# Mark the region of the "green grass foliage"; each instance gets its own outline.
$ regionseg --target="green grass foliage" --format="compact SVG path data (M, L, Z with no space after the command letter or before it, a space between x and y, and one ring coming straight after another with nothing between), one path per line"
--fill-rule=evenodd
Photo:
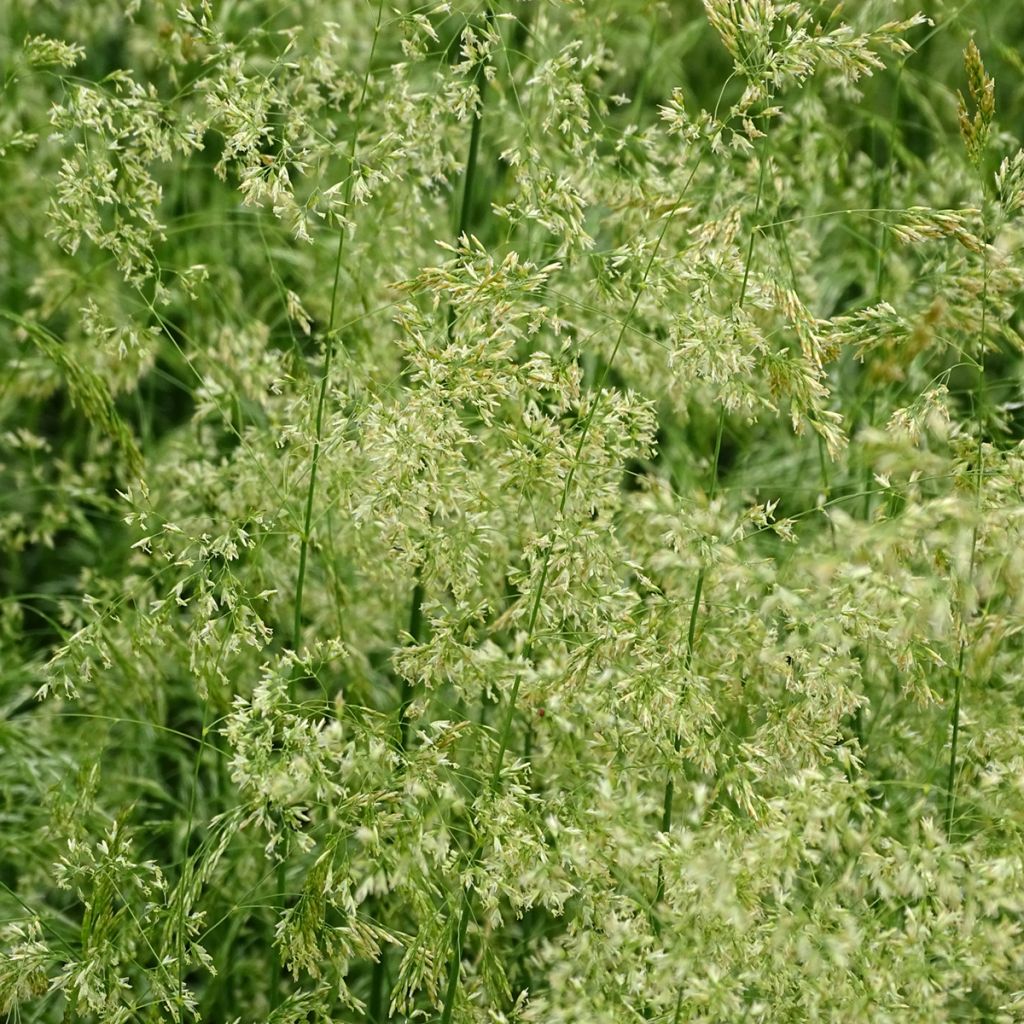
M1024 149L1024 7L972 0L338 0L2 0L0 21L0 1018L16 1022L579 1024L928 1024L1024 1021Z

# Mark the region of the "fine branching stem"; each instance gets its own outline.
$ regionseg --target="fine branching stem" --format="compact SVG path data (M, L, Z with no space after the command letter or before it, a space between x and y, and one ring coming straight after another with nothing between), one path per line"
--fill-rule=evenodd
M756 237L761 229L758 223L765 183L769 133L765 127L762 133L759 155L758 182L741 288L736 309L743 310L752 266ZM698 620L706 575L706 564L702 562L697 573L690 610L683 667L684 676L688 677L692 668ZM713 504L718 493L720 459L726 413L724 401L720 406L716 430L708 495L709 504ZM663 833L671 832L675 791L674 773L671 769L667 775L664 791L659 831ZM652 920L655 933L660 934L661 924L657 909L664 899L665 887L664 864L659 861L655 895L652 906ZM677 756L681 748L680 732L676 730L673 742L673 751Z
M296 655L301 658L303 615L303 602L317 482L323 439L325 413L330 386L333 357L337 340L334 333L338 306L338 294L347 228L346 224L339 224L328 322L325 334L325 359L317 396L313 445L305 500L293 610L292 645ZM383 0L379 0L375 24L360 95L354 116L346 163L347 178L344 193L344 208L346 217L350 211L355 179L358 140L383 13ZM278 913L284 909L287 878L287 864L282 856L276 871L276 902ZM271 1008L279 1007L284 988L284 965L278 956L277 981L271 987ZM294 672L289 681L290 698L294 701L295 677ZM269 945L277 950L272 928Z
M965 590L968 596L961 603L960 632L954 681L953 701L949 723L950 745L946 784L945 824L947 839L952 841L955 823L956 789L961 721L961 705L964 686L968 649L966 634L969 625L964 620L971 603L971 591L975 584L979 534L979 522L982 512L985 452L984 437L986 407L985 370L988 319L989 257L988 201L985 192L986 184L983 176L981 181L983 232L981 313L977 375L977 389L974 395L976 441L974 473L975 521L972 526L970 555Z
M305 502L295 591L292 645L297 655L301 654L303 614L303 600L317 482L323 439L323 427L335 348L337 341L334 333L337 314L339 285L348 226L343 223L338 225L338 229L328 322L325 334L325 351L324 364L317 395L313 444ZM356 174L356 154L373 61L379 37L383 8L383 0L377 6L376 21L359 99L355 110L347 157L347 175L345 184L343 205L346 217L350 213Z
M562 489L556 519L561 523L566 511L575 476L590 427L601 401L604 385L637 307L668 229L700 166L698 158L672 207L666 214L627 313L622 322L609 357L594 385L594 396L587 415L582 422L573 457ZM465 931L472 913L472 894L467 890L463 896L463 905L455 935L449 968L449 980L440 1024L450 1022L457 987ZM523 675L521 669L516 675L508 696L490 777L490 791L499 791L505 756L509 746ZM531 601L522 656L528 662L536 641L536 628L550 565L552 545L547 543ZM469 858L474 863L482 850L478 843Z
M463 175L463 183L456 235L456 243L461 243L469 231L472 222L487 83L486 62L480 60L475 71L474 84L477 99L472 120L469 145ZM450 961L440 1024L449 1024L453 1011L458 984L462 952L472 910L469 892L462 892L462 906L452 940L452 955ZM406 716L413 693L412 682L404 677L400 707L401 748L403 752L407 749L409 724ZM410 633L417 640L421 629L423 587L420 578L416 582L412 602ZM454 303L448 303L447 330L449 341L453 341L457 316ZM487 5L484 15L485 24L489 30L495 21L491 6Z

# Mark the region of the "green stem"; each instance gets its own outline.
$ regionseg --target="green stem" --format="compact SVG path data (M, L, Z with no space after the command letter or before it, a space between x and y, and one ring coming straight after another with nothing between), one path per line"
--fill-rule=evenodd
M976 567L978 538L978 523L981 513L984 470L984 454L983 441L986 400L985 385L985 354L987 331L989 273L987 207L984 191L986 185L982 179L983 255L983 268L982 311L980 329L980 348L978 370L978 392L975 402L977 441L975 464L975 522L972 529L972 539L968 578L968 586L973 581ZM965 668L967 644L963 635L964 623L961 615L961 637L959 645L957 670L954 685L954 699L950 719L950 754L947 775L945 820L947 840L952 840L955 814L955 796L962 693L965 680Z
M756 222L761 209L766 173L768 132L764 131L760 146L758 183L753 216L754 222L749 237L742 281L737 307L741 309L745 302L754 252L755 242L759 229ZM699 610L706 576L706 566L702 563L698 571L691 605L684 662L684 675L689 673L692 666ZM724 432L725 408L724 404L720 407L716 433L709 491L709 503L713 503L717 494L721 447ZM674 776L670 769L665 785L662 814L659 831L664 834L671 830L673 811L674 789ZM661 925L656 909L663 900L665 887L664 866L659 861L655 898L652 905L652 922L655 933L660 935ZM681 747L681 738L678 730L674 733L673 750L677 755Z
M463 184L456 235L458 242L468 233L472 219L487 81L485 62L481 61L476 70L474 82L477 93L477 103L471 126L469 146L463 176ZM453 953L450 965L441 1020L442 1024L449 1024L453 1010L461 963L461 955L471 911L471 906L468 894L464 893L462 910L453 940ZM414 696L414 687L411 680L403 678L399 706L399 748L403 753L408 749L410 724L408 720L408 710ZM409 633L414 642L419 642L422 630L422 607L424 588L418 571L411 601ZM456 318L454 305L449 303L447 317L447 333L450 341L453 337ZM494 15L489 5L485 11L485 22L487 26L493 25ZM379 966L384 963L384 954L382 950Z
M872 465L866 452L863 458L863 519L868 522L871 516L873 485ZM873 427L875 417L876 397L873 390L868 399L866 423L869 428Z
M906 59L898 65L893 96L893 105L889 125L888 154L886 174L879 192L878 200L875 205L883 209L890 208L892 201L892 187L895 164L895 148L900 106L902 97L903 77ZM881 215L879 222L875 284L875 302L882 302L887 249L889 236L887 215Z
M384 1011L384 993L386 985L387 965L388 956L386 947L382 947L374 964L371 977L370 996L368 1001L367 1020L373 1024L379 1024L389 1018ZM397 740L399 753L404 756L409 747L410 724L408 718L408 710L413 698L414 686L407 676L403 676L398 711L398 736ZM418 571L411 599L408 632L413 643L417 643L421 640L422 624L422 603L424 595L424 590ZM404 765L400 770L405 771Z
M630 111L638 113L643 109L649 77L652 67L652 59L656 40L659 31L662 27L660 18L654 17L651 21L645 49L645 53L639 76L630 105Z
M407 677L403 676L399 708L399 750L403 753L408 750L410 724L407 716L408 710L414 695L414 687L412 681ZM424 596L424 589L421 579L417 576L412 595L408 631L413 643L417 643L421 640L422 624L422 604Z
M960 721L960 712L965 660L966 644L962 639L959 645L958 661L954 685L954 699L950 719L950 755L948 764L946 794L947 794L945 820L947 840L951 840L954 820L955 802L955 789Z
M326 348L323 373L319 385L315 418L315 431L308 486L306 492L295 593L292 637L294 653L299 654L302 642L302 623L304 589L308 563L309 546L312 534L312 520L319 465L323 442L323 426L336 339L334 333L337 311L337 300L346 233L345 225L340 225L338 233L329 315L325 339ZM383 0L379 0L371 45L350 139L347 163L348 175L344 196L345 210L350 208L354 186L355 159L367 92L382 19ZM276 983L272 985L270 1003L272 1012L280 1006L285 984L284 964L275 944L272 924L270 938L276 964ZM285 864L282 859L277 872L277 897L275 901L280 912L285 909ZM289 681L289 698L293 701L296 678L294 672Z
M474 78L474 84L477 94L477 102L472 121L469 147L463 175L463 187L456 236L457 244L468 232L471 222L484 109L484 102L486 94L486 73L485 62L481 61L477 67ZM454 305L449 302L447 318L447 330L449 341L453 338L456 315ZM489 5L485 11L485 25L490 26L493 22L494 14Z
M458 239L467 233L471 220L482 124L486 82L485 65L481 62L475 74L475 83L478 99L477 107L474 113L470 137L470 142L464 174L462 198L457 233ZM492 16L488 9L487 16L489 21Z
M295 595L293 627L293 648L297 654L301 647L303 598L308 559L308 551L312 533L312 519L318 472L323 442L323 424L336 340L334 334L337 311L337 298L347 229L341 225L338 234L328 323L325 335L326 348L323 374L319 384L315 421L315 429L309 481L306 494ZM348 173L344 195L344 208L350 209L354 186L355 158L373 60L378 42L384 1L380 0L366 69L351 135L347 161Z
M688 673L692 665L698 617L707 568L702 564L698 570L690 612L684 662L684 674ZM720 411L717 429L709 494L709 500L713 502L717 492L721 444L724 430L725 410L723 405ZM671 831L673 812L674 786L674 777L670 771L665 786L660 832L665 833ZM664 872L663 865L659 863L657 886L654 906L658 907L664 896ZM673 743L674 752L678 754L681 748L681 736L676 730ZM655 913L654 926L656 934L660 934L660 921Z
M269 932L270 945L273 950L276 969L276 982L272 987L270 1002L272 1012L282 1003L286 981L286 970L284 961L277 946L274 942L275 936L275 920L286 910L286 869L284 857L277 864L275 883L275 894L272 903L272 911Z
M667 216L647 264L641 281L628 312L621 324L613 349L594 386L595 396L587 415L582 423L579 437L560 498L557 517L560 521L564 516L584 446L595 415L600 405L605 383L636 309L652 267L668 227L699 167L699 160L690 175L679 197ZM497 789L510 737L522 676L520 671L516 676L509 696L491 781L492 789ZM545 551L537 584L534 591L527 627L527 637L523 651L523 661L528 660L532 653L536 638L535 628L549 570L552 545L548 544Z
M583 421L572 461L564 483L559 503L557 519L561 520L566 510L583 448L595 415L601 403L604 385L636 310L652 268L668 229L688 190L701 164L698 159L672 207L666 216L627 314L622 321L611 354L594 386L596 394L587 415ZM498 747L490 776L490 790L498 792L506 753L509 746L523 675L521 670L516 675L508 698L500 732ZM528 662L536 641L536 625L550 566L551 544L546 548L532 597L522 658ZM449 984L439 1024L449 1024L457 986L459 966L461 962L464 928L459 928L456 933L449 970ZM472 908L471 896L467 891L461 919L466 923ZM471 863L475 862L483 850L479 840L470 857Z
M449 966L448 976L444 1002L439 1024L450 1024L452 1016L458 985L462 955L469 918L472 912L471 898L468 890L463 890L463 904L452 945L453 953Z
M374 965L371 978L371 989L367 1007L367 1020L373 1024L380 1024L384 1019L383 1009L384 993L386 977L386 965L384 949L381 949L380 954Z
M680 986L677 997L677 1000L673 1017L673 1024L679 1024L684 990L682 986Z
M825 515L829 525L832 549L836 549L837 544L836 527L833 518L826 510L831 501L831 487L829 478L826 458L825 443L820 434L817 439L817 443L819 458L819 467L822 485L822 492L824 500L824 506L822 510Z

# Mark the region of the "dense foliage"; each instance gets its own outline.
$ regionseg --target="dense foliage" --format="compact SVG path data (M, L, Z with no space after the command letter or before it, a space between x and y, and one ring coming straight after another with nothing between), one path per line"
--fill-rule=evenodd
M1024 152L1011 132L1024 117L1024 8L965 0L800 0L185 0L4 0L0 5L0 431L0 1014L12 1021L158 1022L835 1022L1024 1021L1024 360Z

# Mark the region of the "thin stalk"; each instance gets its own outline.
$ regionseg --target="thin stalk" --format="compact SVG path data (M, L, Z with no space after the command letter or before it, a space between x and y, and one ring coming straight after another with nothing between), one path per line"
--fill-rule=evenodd
M468 926L469 918L472 912L471 896L468 890L464 890L462 908L453 940L453 954L450 961L444 1002L439 1024L450 1024L454 1007L455 998L458 987L462 951Z
M468 233L471 224L479 155L486 90L486 66L482 61L476 69L474 83L477 93L477 104L472 121L469 146L463 176L463 184L456 233L456 242ZM386 964L386 952L382 949L373 969L368 1007L368 1020L375 1023L386 1019L383 1008ZM414 683L407 677L403 676L398 711L398 748L402 755L408 750L410 734L408 711L414 696ZM411 598L408 632L414 644L421 639L423 621L422 610L424 591L421 568L417 568L415 582ZM441 1017L445 1024L450 1020L458 978L459 961L455 961L450 968L445 1002L446 1012ZM457 935L458 948L461 949L467 927L470 908L466 897L466 903L458 924ZM456 314L454 305L449 303L447 315L447 334L450 341L453 337ZM489 26L493 21L493 14L489 5L485 12L485 21Z
M983 436L985 405L985 351L987 331L989 271L988 230L984 191L985 185L982 180L983 198L983 268L982 311L980 329L980 350L978 364L978 394L975 402L977 441L975 473L975 522L972 529L972 539L968 579L968 586L973 581L976 567L978 538L978 519L981 513L984 460ZM965 678L967 644L963 634L964 624L961 618L957 669L954 684L954 698L950 718L950 752L947 775L945 820L947 840L952 840L955 811L955 796L962 695Z
M337 298L347 229L342 224L338 233L328 324L325 334L326 347L323 373L320 382L316 408L314 441L305 504L294 605L293 635L293 649L298 653L301 647L303 594L307 569L309 544L311 539L313 510L323 439L323 424L336 340L334 334L337 310ZM355 158L373 60L378 42L384 1L380 0L367 64L350 140L347 160L348 172L344 194L344 208L350 209L354 187Z
M679 1024L682 1005L682 1002L684 991L681 985L677 996L677 1000L673 1016L673 1024Z
M414 689L412 682L407 677L403 676L399 708L399 749L403 754L408 748L410 726L407 717L408 709L413 699ZM421 640L422 626L422 604L424 596L424 589L421 579L417 576L410 603L410 615L408 631L413 643L417 643Z
M594 385L595 398L581 427L580 434L561 495L558 510L559 520L564 516L576 472L591 424L600 405L605 383L644 289L648 277L668 227L700 165L698 160L679 197L666 217L664 225L657 239L630 308L622 323L610 356ZM492 789L497 790L510 737L522 675L520 671L516 676L510 693L491 780ZM535 628L550 565L551 549L549 544L545 552L538 581L534 593L527 625L527 636L523 651L523 660L529 660L536 638Z
M695 163L677 199L666 216L629 309L622 322L610 355L594 385L595 398L582 424L574 455L562 489L557 516L559 520L564 516L575 478L575 474L592 422L601 403L604 385L629 327L666 234L702 162L700 157ZM463 895L463 906L460 917L460 926L455 930L447 986L440 1024L449 1024L457 991L465 932L472 909L472 895L467 890ZM490 788L493 793L499 790L504 761L509 745L523 674L520 670L515 677L507 701L490 778ZM531 600L522 659L528 662L536 642L536 625L550 567L551 549L550 544L545 551ZM474 864L483 849L478 841L469 859Z
M328 323L325 338L326 348L324 366L317 397L314 441L305 504L295 593L292 637L294 650L297 655L301 651L303 598L318 472L323 440L323 425L335 346L334 330L337 312L337 299L346 233L345 225L339 227ZM355 157L368 87L382 20L383 0L379 0L371 45L350 139L347 161L348 174L344 195L345 210L350 209L354 185ZM286 969L274 942L274 929L271 925L270 944L273 949L276 969L270 1000L271 1011L276 1010L282 1002ZM277 867L275 909L279 913L284 911L286 898L286 864L283 857ZM289 679L289 697L294 701L295 673Z
M472 122L469 147L463 175L463 184L456 236L456 241L468 232L471 221L484 108L486 77L484 62L476 70L474 81L478 99ZM411 602L409 633L415 643L419 641L422 628L422 604L424 596L424 589L419 569L417 571ZM408 743L408 724L406 720L406 712L413 696L413 687L409 679L403 679L400 701L400 750L405 751ZM456 315L453 305L449 304L447 319L448 338L452 337ZM489 5L485 12L485 20L488 25L493 24L493 13Z
M630 105L630 111L638 114L643 108L650 74L652 67L652 59L658 31L662 28L660 18L654 17L651 21L644 57L639 76Z
M872 468L869 458L865 454L863 462L863 481L862 485L863 505L862 516L865 521L869 521L871 516L872 500L874 489L872 484L873 478ZM875 417L876 396L873 390L867 402L867 415L866 422L869 429L873 426Z
M828 522L830 531L831 545L834 551L837 545L836 527L833 518L824 510L831 501L831 487L827 465L824 439L819 435L817 441L819 460L819 468L822 486L823 505L823 512Z
M887 211L892 203L893 181L895 166L895 147L904 76L905 59L898 65L894 90L892 111L889 121L889 134L886 172L878 191L876 206ZM876 247L875 288L875 302L881 302L884 296L886 260L889 237L887 214L880 214L878 224L878 243ZM869 521L871 517L873 472L869 459L865 456L863 460L863 520ZM867 403L866 425L870 430L874 425L876 406L875 392L872 388Z
M377 959L374 964L371 976L370 994L367 1006L367 1020L373 1024L377 1024L387 1019L384 1010L384 994L386 985L387 963L387 948L381 948ZM408 750L410 726L407 715L413 698L414 688L410 680L403 676L398 712L398 736L397 741L399 753L403 755ZM420 642L422 630L422 605L424 589L418 573L410 603L410 614L408 632L413 643Z
M374 965L371 978L371 988L370 997L367 1004L367 1020L376 1024L384 1019L383 1012L383 1004L386 976L386 962L383 948L378 958Z
M472 121L469 147L463 175L463 186L456 235L457 242L468 233L471 221L478 162L486 88L486 75L485 62L481 61L477 66L474 77L474 84L477 94L477 102ZM447 329L449 341L453 338L456 315L454 305L449 302L447 318ZM493 22L494 15L489 5L485 11L485 22L489 27Z
M952 839L955 805L955 790L960 724L960 712L964 673L966 645L962 638L959 645L957 668L954 683L954 699L950 717L950 753L947 773L945 822L947 841Z
M707 568L702 564L697 575L690 612L684 662L684 674L688 673L692 665L698 617ZM713 502L717 492L721 444L724 430L725 410L724 405L720 410L717 429L709 493L709 501ZM669 772L664 791L662 818L659 831L665 833L670 832L672 824L674 791L674 776ZM654 907L660 904L664 895L664 866L659 862L657 886ZM673 743L674 752L678 754L681 748L681 736L676 730ZM660 921L655 912L653 920L655 932L660 935Z
M474 113L470 137L470 143L463 178L463 187L461 205L456 237L460 237L468 231L472 214L472 206L476 177L486 90L485 64L481 61L476 71L474 81L478 98L477 108ZM493 16L488 9L486 16L489 23Z
M824 506L828 505L831 499L831 488L827 463L825 443L820 433L817 437L817 446L822 492L822 502ZM775 231L786 260L794 293L798 292L798 281L789 245L784 232L776 226ZM832 548L836 549L836 528L833 519L823 508L822 512L826 517L830 531Z
M889 123L888 155L886 174L879 192L877 207L888 210L892 201L892 189L895 161L895 147L903 84L903 77L906 58L898 65L894 90L892 111ZM875 302L882 302L886 260L889 236L887 215L880 215L879 220L879 229L875 281Z
M737 305L741 310L745 302L756 239L760 229L757 222L761 207L766 173L768 132L764 131L760 146L758 183L751 231L749 237L741 288ZM706 575L706 566L701 564L695 582L693 599L691 605L684 662L684 674L688 674L692 665L700 606ZM724 432L725 408L724 403L720 408L716 434L709 489L709 502L713 503L717 494L721 447ZM665 785L662 815L659 831L668 834L672 825L674 790L674 774L669 770ZM655 897L652 907L652 923L656 934L660 934L661 924L656 910L664 898L665 881L663 864L659 862ZM681 748L681 738L677 729L672 746L677 755Z
M472 122L469 147L463 175L463 185L456 234L456 241L468 232L471 221L483 117L486 80L484 62L476 70L474 81L478 99ZM418 569L411 602L409 633L415 643L419 641L422 628L422 604L425 589ZM406 750L408 742L408 725L406 713L413 696L413 687L409 679L403 679L399 708L400 721L399 744L401 751ZM448 340L452 338L456 316L454 306L449 304L447 318ZM493 21L493 13L489 6L485 12L485 21L489 26Z
M275 874L275 896L272 906L272 915L269 938L271 947L273 949L276 969L276 983L272 988L270 1004L273 1011L280 1005L284 993L286 974L285 963L278 949L274 944L275 932L274 920L286 909L287 879L285 858L283 854L277 864Z

